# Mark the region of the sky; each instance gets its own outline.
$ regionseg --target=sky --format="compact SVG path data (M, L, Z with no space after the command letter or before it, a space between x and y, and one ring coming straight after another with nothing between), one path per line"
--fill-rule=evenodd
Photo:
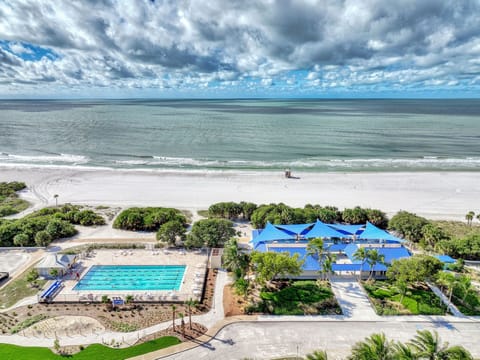
M0 1L0 98L250 98L261 97L284 98L377 98L392 97L421 98L480 97L480 0L355 0L194 0L188 1L102 0L54 1L42 0Z

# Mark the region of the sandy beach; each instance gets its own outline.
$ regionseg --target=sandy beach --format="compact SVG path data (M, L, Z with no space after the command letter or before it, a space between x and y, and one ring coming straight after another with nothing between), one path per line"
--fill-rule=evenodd
M158 172L31 167L27 168L1 167L0 172L0 181L25 181L29 188L21 196L32 202L36 208L54 204L53 194L59 194L59 203L66 203L128 207L133 206L168 206L191 210L206 209L210 204L221 201L251 201L259 204L263 203L282 202L292 206L302 206L308 203L326 205L333 205L340 208L358 206L379 208L391 215L400 210L407 210L432 219L452 219L463 220L465 213L471 210L477 210L480 203L480 174L475 172L422 172L400 173L293 173L300 179L287 179L280 173L236 172Z

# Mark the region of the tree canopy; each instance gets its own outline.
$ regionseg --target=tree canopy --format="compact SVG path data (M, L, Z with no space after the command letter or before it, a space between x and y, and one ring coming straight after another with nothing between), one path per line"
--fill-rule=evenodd
M186 239L185 244L188 247L201 247L205 246L210 247L222 247L224 243L236 234L236 232L231 221L224 219L218 219L215 218L211 219L206 219L200 220L194 223L191 230Z
M435 278L438 272L442 269L443 265L439 260L431 256L421 255L415 255L409 258L394 260L391 265L387 270L387 278L396 283L401 283L407 285L426 281Z
M284 278L290 276L296 276L302 274L302 266L304 262L303 260L299 260L298 253L292 256L288 253L264 252L265 253L254 251L251 255L251 261L256 273L256 281L261 284L264 284L270 282L276 278Z
M427 219L405 211L400 211L395 215L391 218L388 224L389 229L397 231L404 238L413 242L419 242L423 237L423 227L429 223Z
M170 245L175 245L177 238L182 241L184 241L186 237L186 230L184 224L177 220L171 220L161 225L156 235L157 240L161 241Z
M249 202L243 202L238 203L232 202L221 202L213 204L209 207L208 212L209 217L217 217L232 220L239 219L250 220L253 212L256 210L257 206L256 204Z
M276 204L260 205L253 213L251 219L253 225L257 228L263 228L268 221L274 224L288 224L313 223L318 219L326 223L344 222L354 224L363 224L368 221L381 228L385 228L388 222L386 215L382 211L375 209L364 209L357 207L350 209L345 209L343 212L332 206L324 206L307 204L304 208L292 208L282 203Z

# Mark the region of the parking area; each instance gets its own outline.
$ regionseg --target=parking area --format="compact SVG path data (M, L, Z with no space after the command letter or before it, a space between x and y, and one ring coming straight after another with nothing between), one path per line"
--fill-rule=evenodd
M26 253L21 250L0 250L0 272L8 272L11 276L18 270L22 268L22 266L28 262L30 258L30 254Z

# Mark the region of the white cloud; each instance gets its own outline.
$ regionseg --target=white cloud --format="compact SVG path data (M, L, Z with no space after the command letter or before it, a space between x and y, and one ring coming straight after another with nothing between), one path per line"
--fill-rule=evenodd
M480 40L480 25L476 18L480 8L478 1L407 1L387 2L379 0L353 1L306 0L288 1L254 0L225 2L221 0L199 1L151 1L143 0L62 2L50 0L37 1L20 0L13 2L0 2L0 38L8 42L0 45L0 94L44 89L45 81L52 88L88 89L97 87L178 89L248 87L260 83L265 87L288 90L302 88L302 80L313 86L373 86L382 83L400 89L430 81L429 85L456 87L467 81L476 84L479 70ZM25 61L24 57L33 53L24 43L55 51L58 57L44 56L40 61ZM304 71L301 81L292 80L288 73L295 70ZM285 86L275 88L269 85L281 83Z

